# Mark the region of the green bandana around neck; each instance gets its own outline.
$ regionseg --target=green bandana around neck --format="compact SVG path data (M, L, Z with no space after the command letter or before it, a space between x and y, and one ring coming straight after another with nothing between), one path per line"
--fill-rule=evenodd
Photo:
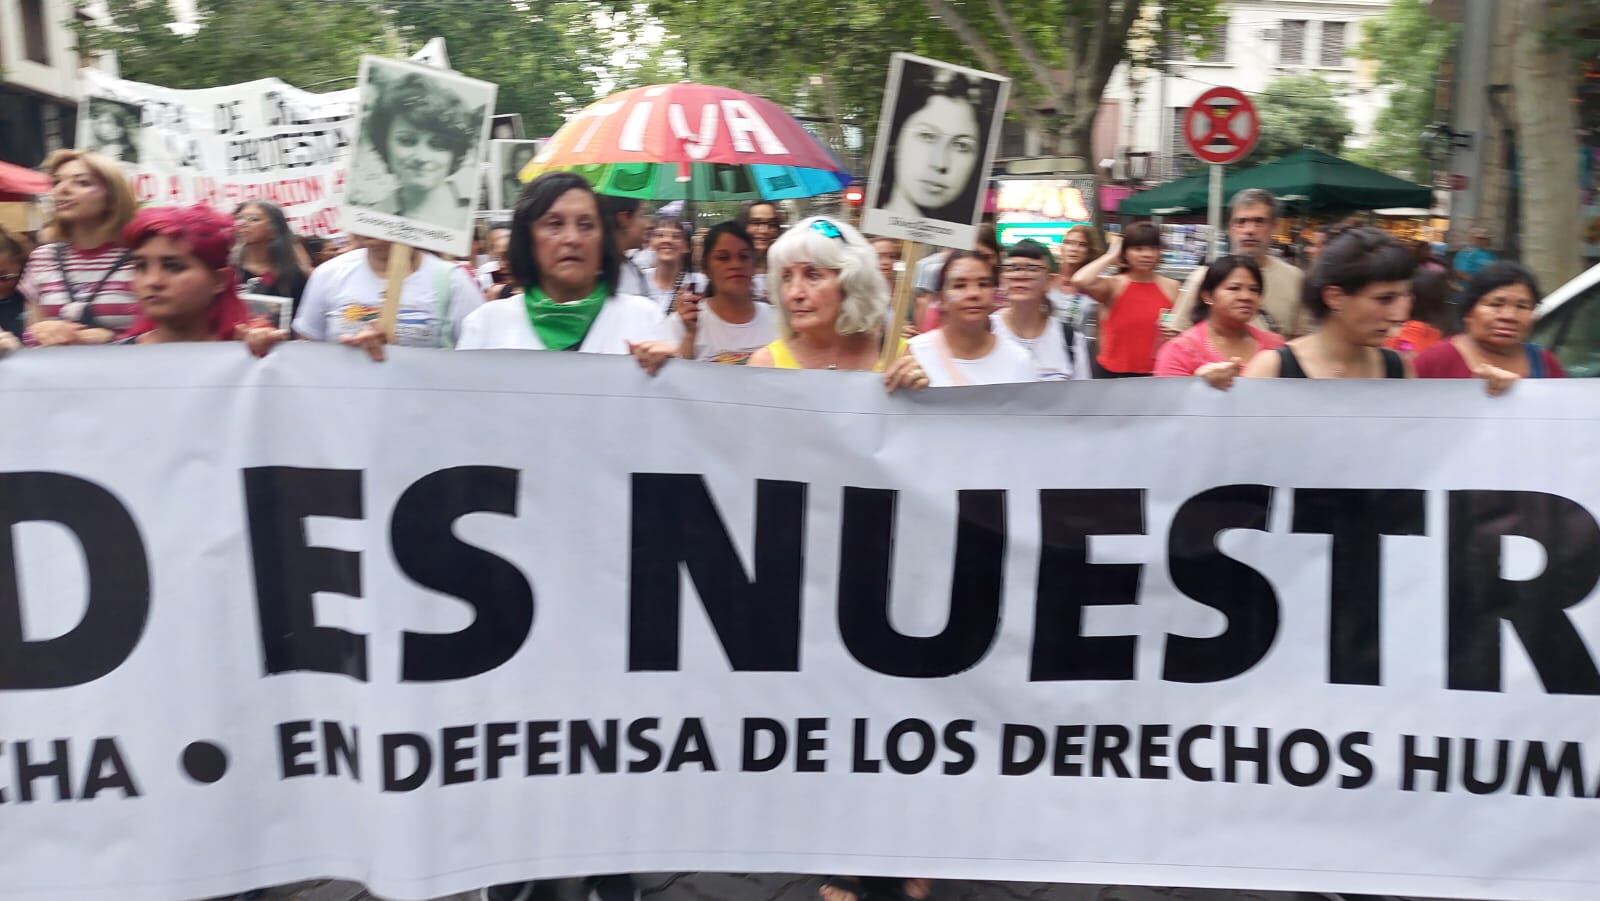
M570 349L582 341L589 331L608 297L607 284L597 283L594 291L587 297L574 302L562 303L555 301L537 287L529 287L524 294L525 307L531 325L547 349L560 351Z

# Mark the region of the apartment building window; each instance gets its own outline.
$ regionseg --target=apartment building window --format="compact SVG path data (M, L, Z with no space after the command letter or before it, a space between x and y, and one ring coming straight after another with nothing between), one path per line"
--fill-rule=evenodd
M1319 56L1319 65L1325 67L1342 67L1346 65L1346 35L1348 23L1340 21L1324 21L1322 25L1322 35Z
M1303 65L1305 61L1305 39L1307 28L1307 20L1282 20L1280 28L1279 63L1283 65Z
M1173 178L1182 174L1190 158L1184 138L1184 116L1187 111L1187 107L1175 107L1170 110L1166 160L1166 178Z
M47 19L44 0L22 0L20 5L23 31L24 57L31 62L43 65L49 65L49 57L47 35Z
M1227 40L1228 24L1225 20L1209 33L1203 46L1195 49L1191 56L1191 61L1211 63L1225 63L1227 59L1228 42Z

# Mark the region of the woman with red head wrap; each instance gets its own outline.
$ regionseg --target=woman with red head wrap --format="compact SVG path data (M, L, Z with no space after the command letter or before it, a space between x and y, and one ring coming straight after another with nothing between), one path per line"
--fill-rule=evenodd
M143 344L234 339L236 330L250 319L248 307L239 296L236 276L228 261L235 231L231 218L203 204L187 207L163 207L142 209L123 231L123 241L130 249L134 272L132 282L140 316L124 335L125 342Z

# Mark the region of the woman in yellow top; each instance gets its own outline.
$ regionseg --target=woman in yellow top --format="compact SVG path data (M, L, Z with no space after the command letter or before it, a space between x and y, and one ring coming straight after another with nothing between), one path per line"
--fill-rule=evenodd
M768 271L779 314L781 338L756 351L749 361L750 366L789 369L819 369L853 371L880 371L879 359L888 315L888 293L877 267L876 254L862 235L849 224L826 217L813 217L795 225L772 245L768 252ZM927 387L928 379L913 357L905 353L905 341L896 337L897 351L884 376L888 390Z

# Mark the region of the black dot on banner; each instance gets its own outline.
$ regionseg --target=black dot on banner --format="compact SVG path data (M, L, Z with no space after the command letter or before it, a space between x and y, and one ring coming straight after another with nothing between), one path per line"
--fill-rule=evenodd
M184 771L194 781L205 784L214 783L221 779L227 770L228 760L226 753L222 747L210 741L197 741L188 745L182 753L181 764Z

